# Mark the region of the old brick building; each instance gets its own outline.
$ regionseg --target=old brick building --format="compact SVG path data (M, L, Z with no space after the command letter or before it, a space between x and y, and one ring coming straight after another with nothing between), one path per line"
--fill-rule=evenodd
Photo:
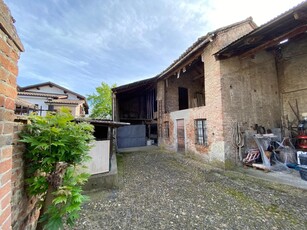
M176 61L158 77L157 82L158 124L159 130L159 145L173 150L199 153L209 161L219 163L225 163L225 138L223 130L222 85L220 77L220 63L216 61L213 54L231 42L244 35L256 28L251 18L216 30L199 39Z
M198 39L193 45L162 73L153 78L123 86L114 89L114 119L121 121L130 117L125 118L121 115L133 113L138 119L139 124L157 124L158 145L176 151L195 152L210 162L225 167L232 166L237 162L238 158L237 148L234 142L234 130L238 124L242 132L249 131L257 124L269 129L278 128L285 129L284 116L290 120L294 117L289 104L297 102L301 112L307 112L306 101L306 30L307 2L306 1L258 28L250 18L214 31ZM148 103L146 95L150 90L156 94L154 103ZM144 108L143 117L138 116L139 107ZM130 99L130 105L125 107L125 114L122 105ZM148 111L154 115L148 117Z
M240 123L242 127L247 128L258 124L270 129L276 127L281 128L283 135L295 137L295 133L291 133L292 126L297 127L299 120L302 120L302 114L307 112L307 32L307 0L232 43L215 54L221 68L220 76L222 84L223 118L224 137L231 136L231 128L234 121ZM235 149L232 144L233 140L230 138L225 138L225 155L230 159L234 158Z
M203 154L213 160L224 162L224 144L222 118L221 84L219 76L220 74L219 64L212 55L231 42L246 34L256 28L256 26L250 17L247 19L216 30L200 38L179 57L176 61L160 74L153 78L123 86L113 89L114 101L114 120L129 122L133 124L148 124L151 126L156 126L157 134L157 141L159 145L177 151L190 151ZM196 138L195 125L199 124L199 136ZM152 133L149 128L147 138L150 138Z

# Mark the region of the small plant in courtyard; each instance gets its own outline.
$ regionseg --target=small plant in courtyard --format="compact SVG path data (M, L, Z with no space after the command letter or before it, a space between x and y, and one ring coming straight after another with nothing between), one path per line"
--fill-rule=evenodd
M25 152L27 175L27 183L29 194L42 197L42 204L41 215L39 221L38 228L43 229L63 229L64 221L69 225L73 225L74 221L78 218L78 212L82 203L87 198L81 194L82 191L81 186L86 182L89 176L82 168L83 163L89 159L88 152L91 146L90 144L93 139L93 126L87 123L77 123L73 121L73 117L68 110L64 108L54 114L49 113L44 117L33 115L30 116L30 122L21 134L21 142L26 143L26 154Z

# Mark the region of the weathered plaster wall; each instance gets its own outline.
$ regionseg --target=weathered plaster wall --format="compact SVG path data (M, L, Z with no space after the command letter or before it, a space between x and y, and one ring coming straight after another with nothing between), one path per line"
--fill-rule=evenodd
M169 121L169 138L163 138L162 142L169 150L177 151L177 127L176 120L180 119L184 119L185 125L184 133L185 133L185 152L202 153L207 153L209 149L208 146L201 145L195 144L195 125L194 123L195 119L206 119L207 114L204 110L204 106L190 109L172 112L164 115L163 120L165 121ZM209 161L210 159L208 155L203 155L203 158ZM223 156L222 157L223 160Z
M274 56L266 51L264 51L257 54L252 58L247 58L241 59L237 57L221 61L222 103L223 113L224 117L223 122L223 129L225 140L225 158L235 164L236 154L236 149L234 146L233 134L235 126L237 122L245 129L249 129L256 124L272 129L281 126L280 114L279 94L277 74Z
M282 107L283 114L286 118L287 115L290 121L295 121L296 119L294 114L290 106L289 101L293 107L296 108L296 99L297 101L300 114L306 112L307 112L307 51L307 37L306 35L292 42L291 40L282 47L278 61L278 77L280 88L280 92Z

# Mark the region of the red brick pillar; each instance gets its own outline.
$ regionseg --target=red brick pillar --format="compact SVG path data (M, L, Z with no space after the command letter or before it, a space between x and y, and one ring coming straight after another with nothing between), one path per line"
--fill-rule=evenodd
M18 72L17 62L18 62L20 52L23 51L23 47L17 34L14 26L12 17L9 10L2 0L0 0L0 229L11 229L11 198L12 194L11 187L12 159L12 143L13 139L15 99L17 95L17 90L16 79Z

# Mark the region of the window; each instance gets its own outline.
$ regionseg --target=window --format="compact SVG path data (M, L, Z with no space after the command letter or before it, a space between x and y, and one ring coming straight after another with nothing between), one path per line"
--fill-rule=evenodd
M48 107L48 111L54 111L54 105L50 105L49 103Z
M207 134L207 123L206 119L199 119L195 120L195 134L196 144L203 145L207 146L208 145Z
M164 137L169 138L169 122L167 121L165 122L164 123Z
M188 97L188 90L187 88L179 87L178 90L179 98L178 96L179 102L179 110L189 109L187 108L189 108Z

